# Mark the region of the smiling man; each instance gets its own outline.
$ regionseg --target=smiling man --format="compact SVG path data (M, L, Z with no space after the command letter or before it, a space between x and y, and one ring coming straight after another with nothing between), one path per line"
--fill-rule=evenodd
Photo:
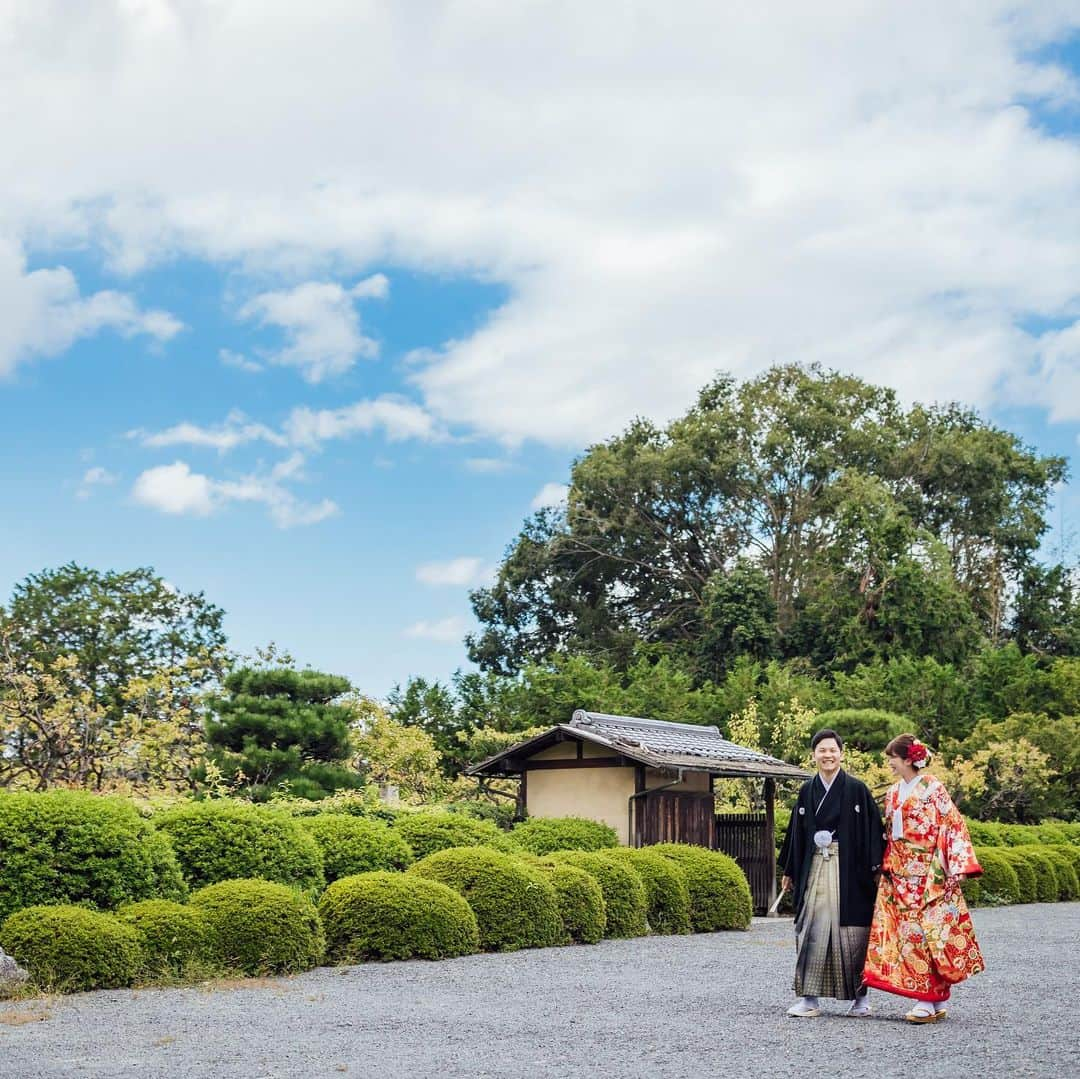
M870 1014L866 992L859 992L884 845L882 817L867 785L842 771L843 740L833 729L818 730L810 742L818 774L801 788L780 853L783 890L794 889L797 956L794 989L799 998L788 1010L789 1016L812 1017L820 1015L819 996L852 1001L847 1014L857 1016Z

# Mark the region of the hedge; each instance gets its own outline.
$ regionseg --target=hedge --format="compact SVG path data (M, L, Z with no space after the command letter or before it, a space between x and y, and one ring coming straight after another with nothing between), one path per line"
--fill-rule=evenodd
M642 876L609 851L562 851L554 853L548 857L554 864L568 864L583 869L596 879L604 898L606 922L605 936L611 938L627 938L645 935L648 931L647 911L649 906Z
M978 878L971 882L976 888L965 884L964 891L969 897L974 891L981 903L1009 904L1021 901L1021 888L1017 873L1004 853L992 848L976 848L975 855L984 873Z
M321 897L318 910L326 933L327 959L336 963L415 958L439 959L471 954L479 949L479 933L476 917L466 900L447 885L415 875L381 871L375 871L340 878L329 886Z
M623 860L640 875L646 891L648 924L652 933L661 935L686 934L691 932L690 909L690 897L686 872L679 864L650 848L640 849L622 847L609 853Z
M309 899L289 886L260 879L241 879L214 883L192 894L191 904L201 911L217 935L220 959L226 967L250 975L276 974L308 970L320 963L324 950L324 934L316 909Z
M1077 899L1080 894L1080 880L1078 880L1076 871L1071 860L1062 853L1060 847L1049 845L1042 847L1042 852L1052 863L1058 883L1058 891L1057 900L1062 901L1072 901Z
M607 925L606 908L602 889L597 879L587 871L576 866L537 859L535 864L547 877L555 891L566 937L573 943L588 944L598 943L604 937Z
M1060 886L1053 862L1044 852L1044 848L1028 844L1014 847L1014 851L1026 859L1032 866L1036 875L1037 902L1052 903L1058 901Z
M982 848L989 847L1000 848L1006 846L998 828L993 823L971 820L966 823L972 843Z
M691 905L691 926L694 932L710 932L728 929L746 929L750 925L753 909L751 893L745 876L732 858L719 852L688 844L664 843L648 848L670 858L683 868L686 873Z
M420 860L408 869L407 873L445 884L463 896L476 915L481 949L487 951L505 951L528 947L546 947L563 942L563 927L555 891L544 875L509 854L481 847L442 849Z
M605 823L578 817L562 817L558 818L532 818L517 825L510 834L511 843L517 848L538 855L544 855L561 850L581 850L590 851L618 847L619 843L615 830Z
M152 979L166 974L179 975L190 968L201 974L216 964L219 953L217 937L205 916L198 908L166 900L153 899L123 906L117 910L116 917L136 930L142 943L144 956L144 975Z
M1038 888L1035 868L1029 860L1023 857L1022 853L1011 847L995 848L995 852L999 853L1006 859L1016 872L1019 883L1018 903L1034 903L1038 901Z
M504 851L510 849L505 834L489 822L475 819L459 813L452 813L444 810L434 811L421 810L399 814L392 827L408 844L418 860L438 851L452 848L475 847L485 846Z
M67 992L131 986L143 967L144 958L139 932L115 916L68 904L30 906L9 915L0 927L0 946L26 968L34 985L45 991Z
M41 904L73 903L109 909L127 902L159 896L175 899L185 899L187 891L178 863L167 838L157 833L129 802L119 798L97 796L77 791L60 790L41 793L28 792L0 793L0 919L20 908Z
M325 877L328 883L347 876L378 870L402 870L414 861L413 851L401 836L382 821L339 813L328 813L319 816L299 819L302 828L314 838L322 853Z
M270 809L230 802L209 801L189 803L166 811L156 817L154 823L170 837L188 883L194 888L227 880L256 878L291 885L306 890L321 890L325 883L322 853L314 838L293 818Z

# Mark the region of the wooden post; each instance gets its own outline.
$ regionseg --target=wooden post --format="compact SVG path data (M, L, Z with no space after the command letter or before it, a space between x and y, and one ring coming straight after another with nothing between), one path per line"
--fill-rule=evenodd
M769 859L769 908L775 900L777 892L775 842L775 803L776 781L770 777L764 780L764 790L766 821L766 840Z
M515 819L520 820L526 819L527 815L527 769L523 768L521 773L515 808Z

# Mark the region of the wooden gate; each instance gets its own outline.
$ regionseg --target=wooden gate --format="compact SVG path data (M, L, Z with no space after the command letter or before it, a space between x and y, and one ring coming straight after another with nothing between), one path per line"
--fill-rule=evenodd
M776 856L772 823L766 813L717 814L715 818L716 848L734 858L747 877L756 913L765 913L775 898L776 876Z
M710 793L661 791L645 795L637 832L637 846L668 842L689 843L714 849L716 834L714 804L714 796Z

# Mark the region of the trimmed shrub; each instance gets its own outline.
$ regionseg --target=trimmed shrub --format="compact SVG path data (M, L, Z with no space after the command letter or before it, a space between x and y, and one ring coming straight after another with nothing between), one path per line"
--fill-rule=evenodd
M138 932L114 916L74 905L31 905L12 914L0 925L0 946L26 968L36 986L47 991L69 992L130 986L143 965L143 952Z
M179 974L189 967L199 969L211 967L216 963L219 951L216 936L205 916L198 908L166 900L147 900L118 908L116 917L136 930L141 939L144 960L143 973L152 978L166 973Z
M1066 844L1058 849L1060 854L1068 860L1080 878L1080 847L1074 846L1070 844Z
M1036 874L1034 867L1023 855L1014 848L1008 847L995 848L995 852L1003 856L1016 872L1019 883L1019 890L1018 903L1034 903L1038 901L1038 890Z
M329 886L321 897L318 910L326 933L327 959L336 963L420 958L433 960L471 954L479 949L479 936L476 918L465 899L448 886L422 877L395 872L375 871L340 878Z
M320 963L324 949L324 934L317 912L311 901L294 889L285 885L260 879L241 879L214 883L192 894L191 904L201 911L217 936L220 959L226 967L250 975L286 973L308 970Z
M969 906L977 906L982 905L982 890L979 878L968 878L961 884L962 891Z
M647 902L647 920L652 933L661 935L686 934L691 932L690 911L690 898L686 872L678 863L648 848L642 849L622 847L609 854L622 860L638 873L645 887Z
M544 947L562 943L563 927L555 891L544 875L513 856L483 847L466 847L436 851L411 866L406 872L447 885L465 898L477 918L481 949L488 951L506 951L529 947Z
M322 853L316 841L290 816L267 809L231 802L210 801L186 804L166 811L155 818L155 824L169 836L188 883L194 888L227 880L255 878L291 885L306 890L321 890L324 884Z
M1012 849L1026 859L1035 871L1036 881L1037 901L1049 903L1057 902L1060 889L1058 878L1052 861L1046 854L1043 848L1032 845L1021 845Z
M1048 845L1043 847L1043 853L1052 862L1058 882L1058 901L1072 901L1080 897L1080 880L1078 880L1076 871L1071 860L1062 853L1061 847Z
M1011 904L1021 901L1020 884L1016 872L1004 854L992 848L979 848L975 851L977 859L983 870L982 876L978 879L980 902L986 905ZM966 889L964 894L970 894Z
M1049 846L1066 845L1069 841L1067 834L1060 826L1048 823L1032 826L1032 842Z
M1029 845L1034 841L1028 826L1008 823L997 823L995 826L1005 846Z
M663 843L648 848L675 861L686 873L691 905L691 926L694 932L710 932L728 929L745 929L749 927L753 911L752 898L747 880L735 861L725 854L689 844Z
M605 823L578 817L562 817L558 818L533 818L516 825L510 836L512 844L517 848L540 856L563 850L581 850L590 851L618 847L619 843L615 830Z
M465 815L442 810L434 811L423 810L399 814L392 827L408 844L417 859L422 859L438 851L453 848L476 847L489 847L506 852L509 848L505 834L489 822L475 819Z
M648 931L647 912L648 906L644 883L640 875L610 851L562 851L548 856L554 864L568 864L583 869L597 880L603 894L606 921L605 936L611 938L627 938L645 935Z
M1004 846L1004 842L996 824L989 822L970 820L966 822L972 843L982 848L987 847L999 848Z
M108 909L127 902L159 896L183 900L187 892L178 863L167 838L156 833L149 822L140 817L133 805L125 800L73 791L60 790L41 793L28 792L0 793L0 919L23 907L70 902Z
M350 875L380 870L402 870L414 861L412 850L402 837L382 821L339 813L299 819L304 830L313 836L323 855L325 877L328 883Z
M566 937L573 943L588 944L598 943L605 935L607 920L603 892L597 879L585 870L569 864L559 864L537 858L536 865L547 877L555 891Z

